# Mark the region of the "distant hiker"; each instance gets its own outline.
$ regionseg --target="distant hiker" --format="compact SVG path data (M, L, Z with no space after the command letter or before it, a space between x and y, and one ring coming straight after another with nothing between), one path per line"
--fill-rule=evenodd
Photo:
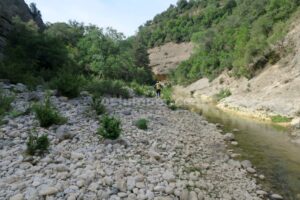
M155 85L155 88L157 97L160 97L162 88L164 87L162 85L158 80Z

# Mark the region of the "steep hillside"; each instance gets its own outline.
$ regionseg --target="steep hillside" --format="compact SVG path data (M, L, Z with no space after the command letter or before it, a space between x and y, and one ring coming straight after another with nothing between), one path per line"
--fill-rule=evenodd
M0 3L0 54L6 42L6 37L11 29L12 27L12 21L13 17L19 16L23 21L28 21L33 20L41 27L43 26L43 22L40 15L35 16L24 1L25 0L1 0Z
M172 6L166 11L160 14L140 28L138 36L150 47L163 45L169 42L181 42L192 41L197 48L193 55L186 61L180 64L180 65L171 76L175 83L184 84L190 83L204 77L214 79L225 70L232 70L233 75L236 77L244 76L250 78L254 76L257 70L261 69L268 63L275 63L279 56L272 51L274 45L278 44L286 33L291 18L298 9L300 4L300 0L215 0L193 1L179 0L176 6Z
M300 45L299 41L300 33L300 20L296 18L296 21L291 25L290 30L282 43L283 45L280 50L286 52L278 61L272 64L268 64L265 68L260 71L251 79L233 77L230 72L224 72L214 80L211 82L206 78L201 79L194 83L186 87L177 87L175 96L179 97L188 98L189 96L200 101L213 99L221 91L227 89L231 91L232 95L223 99L218 103L218 107L245 115L266 118L277 115L295 118L292 123L299 127L300 107L300 51L299 53ZM274 51L278 51L278 49L273 49Z

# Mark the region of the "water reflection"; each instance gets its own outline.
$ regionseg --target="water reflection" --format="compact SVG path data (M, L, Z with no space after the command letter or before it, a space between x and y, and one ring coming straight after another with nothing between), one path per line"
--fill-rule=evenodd
M208 121L224 125L223 130L227 132L230 132L235 129L239 130L236 134L236 139L239 143L239 146L235 150L242 154L242 159L247 159L251 160L258 170L258 172L263 173L271 183L266 183L270 190L272 190L281 194L287 199L297 199L297 197L300 193L300 147L291 143L288 129L260 122L221 111L211 104L202 104L197 102L197 106L191 106L190 109L203 115Z

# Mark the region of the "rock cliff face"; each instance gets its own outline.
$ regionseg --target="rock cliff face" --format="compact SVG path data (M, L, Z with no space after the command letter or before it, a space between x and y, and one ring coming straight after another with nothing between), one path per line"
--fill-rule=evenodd
M149 55L150 62L150 66L157 79L162 80L166 79L167 75L174 69L176 69L181 62L188 59L191 55L193 51L193 47L194 47L192 43L184 43L178 44L172 43L168 43L162 46L153 48L148 51Z
M12 21L13 17L18 16L24 21L28 21L33 20L37 23L40 28L44 25L42 20L40 17L34 18L32 15L28 6L24 1L25 0L1 0L0 3L0 56L1 58L1 53L5 44L6 37L10 30L12 26Z

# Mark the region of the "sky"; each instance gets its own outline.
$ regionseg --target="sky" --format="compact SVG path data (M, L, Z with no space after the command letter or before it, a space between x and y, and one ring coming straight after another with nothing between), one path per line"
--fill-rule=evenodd
M144 24L148 20L152 19L157 14L167 9L172 4L176 4L177 0L25 0L26 4L32 3L36 3L38 9L41 11L44 22L67 22L70 20L75 20L79 22L83 22L86 24L94 24L104 28L107 27L112 27L128 36L134 35L140 25Z

